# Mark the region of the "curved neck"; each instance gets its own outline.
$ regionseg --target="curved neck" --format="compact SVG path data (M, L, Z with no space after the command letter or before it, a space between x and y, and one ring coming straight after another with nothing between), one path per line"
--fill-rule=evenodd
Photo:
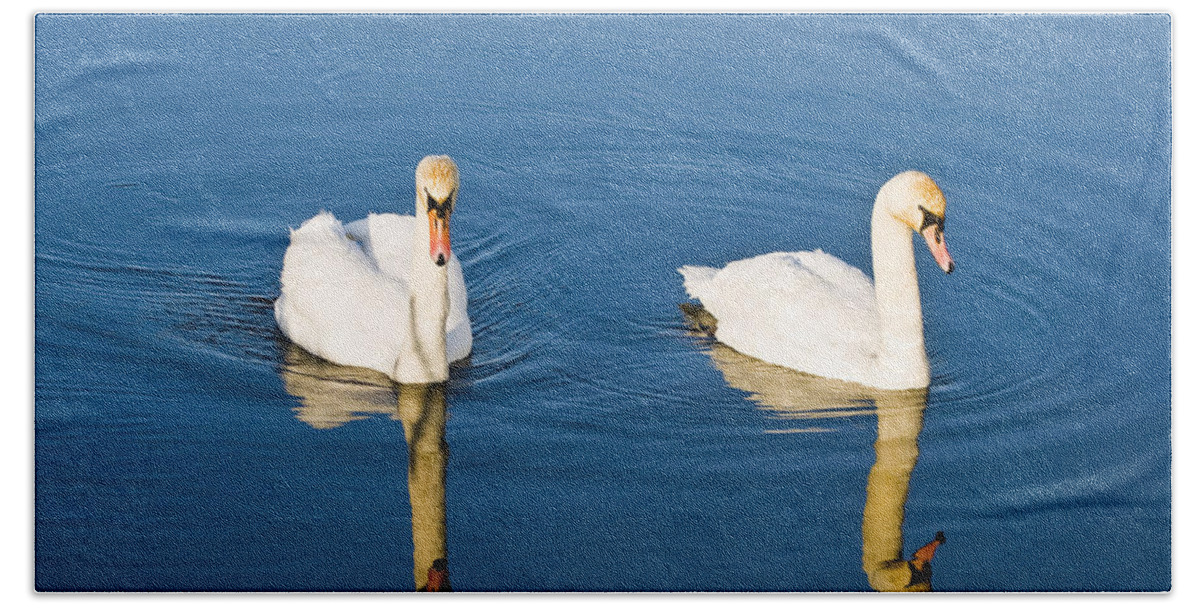
M876 304L880 323L879 365L880 378L901 387L923 386L928 384L929 374L923 335L923 324L911 229L893 217L877 197L872 219L872 254Z
M408 280L410 291L410 329L413 340L413 352L401 356L397 363L396 378L401 382L418 383L447 381L449 373L446 351L446 323L449 312L448 282L447 271L449 264L438 266L431 258L429 252L430 235L428 221L419 204L412 242L411 260Z

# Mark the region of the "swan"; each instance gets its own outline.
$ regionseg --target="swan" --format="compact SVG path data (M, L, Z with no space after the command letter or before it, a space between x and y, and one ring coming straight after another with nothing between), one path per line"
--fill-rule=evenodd
M420 161L415 171L416 215L369 214L367 218L344 225L331 214L323 211L291 232L281 274L281 294L275 303L275 318L283 334L305 350L336 364L374 369L401 383L421 384L447 381L450 362L468 357L472 344L470 321L466 312L466 292L461 265L450 249L449 221L458 197L459 179L457 166L449 156L429 156Z
M801 252L777 252L733 262L721 269L702 266L679 267L688 296L698 299L716 323L714 338L736 350L769 363L820 376L886 389L927 388L930 378L923 337L923 324L911 232L922 234L938 266L948 275L955 268L944 235L946 199L934 180L920 171L907 171L894 176L881 187L875 199L871 227L874 286L863 272L820 250Z

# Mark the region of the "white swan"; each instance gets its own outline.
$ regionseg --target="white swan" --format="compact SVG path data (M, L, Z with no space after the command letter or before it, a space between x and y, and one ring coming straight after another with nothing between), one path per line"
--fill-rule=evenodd
M695 266L679 267L688 295L699 300L717 321L715 338L740 352L774 364L813 374L885 389L921 388L929 385L929 371L924 344L923 324L911 232L921 233L941 270L951 273L954 266L944 238L945 197L934 181L922 172L910 171L897 175L882 186L875 200L871 229L875 286L861 271L824 252L777 252L730 263L723 269Z
M299 229L292 231L281 274L281 295L275 303L275 318L282 332L299 346L334 363L375 369L402 383L430 383L448 380L449 362L468 357L472 343L471 327L466 311L466 291L460 263L450 250L449 222L457 197L459 182L457 165L448 156L427 156L416 168L416 217L377 213L344 226L331 214L323 212L303 223Z

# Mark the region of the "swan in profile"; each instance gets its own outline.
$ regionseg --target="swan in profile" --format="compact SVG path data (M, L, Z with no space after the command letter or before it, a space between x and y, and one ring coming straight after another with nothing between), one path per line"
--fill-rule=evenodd
M922 234L938 266L948 274L954 267L944 236L946 200L938 185L925 173L910 171L894 176L879 189L870 223L875 284L861 271L824 252L778 252L733 262L722 269L698 266L679 267L688 295L699 300L715 322L715 338L736 350L769 363L817 375L889 390L928 387L930 377L924 343L923 324L911 232Z
M433 383L448 380L450 362L468 357L472 343L470 322L466 313L466 291L460 263L451 251L449 223L457 198L459 183L458 168L449 156L428 156L419 163L415 172L416 216L373 214L345 226L331 214L323 211L292 232L281 275L281 295L275 303L275 318L284 335L305 350L337 364L374 369L401 383Z

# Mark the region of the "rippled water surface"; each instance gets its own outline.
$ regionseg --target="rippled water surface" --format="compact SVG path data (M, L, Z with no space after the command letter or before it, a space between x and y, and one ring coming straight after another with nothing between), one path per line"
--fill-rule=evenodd
M430 561L444 554L453 590L865 590L886 587L913 552L944 530L931 575L934 590L1160 590L1170 587L1170 20L1164 15L954 16L42 16L36 22L36 578L39 589L236 590L410 590L424 582ZM947 232L958 270L947 277L922 253L918 263L933 383L927 392L879 393L768 366L692 332L677 306L687 298L675 269L682 264L718 265L765 252L820 248L870 272L869 216L874 193L891 175L912 167L933 175L949 198ZM452 154L463 175L453 239L467 282L476 346L445 387L397 387L378 374L330 365L287 343L271 314L289 229L324 208L349 221L372 211L411 212L412 168L428 153Z

